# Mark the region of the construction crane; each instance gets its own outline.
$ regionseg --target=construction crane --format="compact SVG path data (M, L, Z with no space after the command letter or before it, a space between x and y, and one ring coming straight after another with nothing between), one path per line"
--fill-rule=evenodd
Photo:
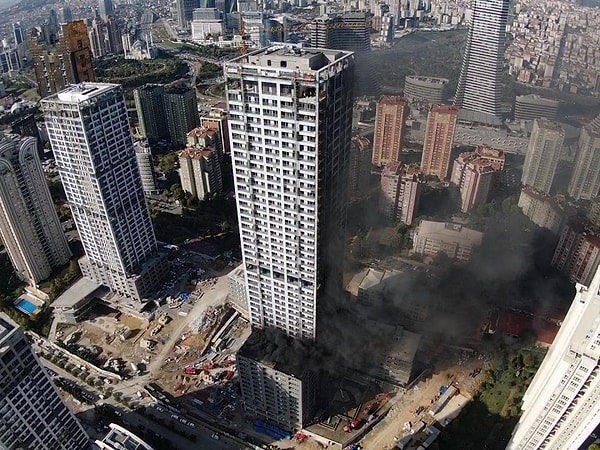
M240 55L244 55L248 52L248 47L246 43L248 36L246 35L245 24L243 17L243 16L240 12L239 16L239 20L240 24L239 31L238 35L242 38L240 43L239 50Z

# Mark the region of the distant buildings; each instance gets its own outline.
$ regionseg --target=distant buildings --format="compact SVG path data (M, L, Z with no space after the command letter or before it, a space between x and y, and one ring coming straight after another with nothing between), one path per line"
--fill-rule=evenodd
M425 183L422 173L418 165L402 165L397 162L391 162L384 169L381 175L381 186L379 202L379 211L383 214L390 220L396 220L407 225L411 225L416 215L421 191Z
M516 95L514 107L514 120L531 120L543 118L551 120L556 120L560 103L559 101L546 98L533 94L517 96Z
M212 105L207 115L200 117L200 126L206 129L216 130L219 138L218 149L219 154L231 154L231 149L229 131L227 105L224 103L217 103Z
M145 195L149 195L158 193L156 178L154 171L154 166L152 156L151 149L147 141L139 141L134 144L134 150L136 155L136 159L141 178L142 186Z
M98 284L107 286L114 292L127 299L143 300L156 294L156 287L168 270L166 259L159 253L144 193L134 150L122 88L118 85L95 83L86 83L72 86L42 101L47 130L58 169L79 235L86 255L79 260L82 274Z
M455 97L455 104L461 107L460 116L463 120L498 126L502 124L501 98L502 94L502 77L506 39L506 30L509 5L509 0L474 0L472 7L472 18L469 29L462 67Z
M71 253L53 203L39 158L35 139L0 135L0 236L18 277L32 286L49 277L55 269L61 268L70 260Z
M304 352L301 344L295 345L294 340L279 331L269 330L269 334L261 330L254 330L237 354L237 365L241 389L247 413L279 426L288 431L300 429L307 424L316 402L317 374L309 362L310 358L308 352Z
M431 257L436 257L438 254L443 253L455 262L466 262L470 259L473 249L481 244L483 237L483 233L453 223L437 222L422 220L416 230L414 238L413 253Z
M600 393L600 326L598 320L600 316L600 274L596 273L590 280L589 288L577 283L575 297L554 341L523 398L522 414L506 450L578 449L583 446L600 422L600 404L596 401Z
M121 33L117 21L112 17L102 17L98 14L93 19L91 28L89 32L89 40L94 58L99 58L106 55L123 53L123 42ZM112 0L100 0L101 3L105 2L109 2Z
M524 164L523 173L521 180L523 184L531 186L539 191L549 194L551 189L556 169L562 150L565 134L563 128L559 125L544 119L536 119L533 123L533 127L530 138Z
M406 120L409 114L409 108L407 100L405 98L394 96L383 96L378 100L374 135L372 163L376 166L380 167L394 161L400 161L405 129Z
M217 37L225 34L226 30L226 26L223 15L223 12L215 8L198 8L193 10L193 18L191 25L192 40L196 42L203 42L208 39Z
M311 47L349 51L354 52L356 68L354 94L356 96L379 96L381 92L380 82L377 74L372 69L372 52L370 35L371 25L371 14L364 12L347 12L337 15L332 14L319 17L313 19L310 40Z
M600 187L600 128L596 120L581 129L580 137L578 143L578 149L568 188L569 195L576 200L583 199L591 199L599 195Z
M518 202L518 206L527 217L534 223L539 226L550 230L555 234L559 233L568 214L566 208L564 196L551 197L542 192L537 191L529 186L525 186L522 190Z
M214 148L198 147L200 148L188 147L179 154L179 161L180 167L179 171L182 189L197 198L201 200L211 195L221 192L223 186L218 154Z
M29 45L39 92L42 98L60 91L69 85L95 80L92 61L92 54L86 24L82 19L71 23L61 25L62 35L57 45L45 40L44 36L37 32L29 37Z
M563 229L552 260L552 265L558 270L568 276L571 282L586 285L590 284L600 263L600 233L591 223L579 220L571 220Z
M0 446L5 449L29 448L39 450L79 450L88 448L89 438L82 427L61 398L49 375L31 348L27 339L16 324L4 314L0 314L0 388Z
M106 20L109 16L114 16L114 8L113 1L111 0L98 0L98 9L99 15L102 19Z
M424 174L437 176L441 180L446 179L448 172L458 117L458 107L454 106L434 104L430 108L425 135L425 140L422 154L421 165Z
M187 142L187 135L189 131L199 126L199 119L196 92L194 88L180 87L170 87L165 90L164 99L164 105L168 129L172 144L178 146L184 146Z
M348 182L349 180L348 191L349 196L354 196L364 194L369 185L371 169L371 163L372 151L371 142L367 139L359 135L352 137L352 145L350 151Z
M427 77L417 76L415 75L405 76L404 96L411 101L422 101L434 104L442 104L446 99L445 89L449 80L445 78Z
M196 7L197 1L195 0L175 0L176 16L176 20L177 26L181 29L188 29L190 21L193 19L193 11Z
M493 149L487 146L480 146L473 152L469 152L461 153L455 161L453 167L451 178L451 182L458 186L460 193L460 207L461 211L466 213L477 207L486 203L493 188L497 184L499 173L504 169L505 159L504 151Z
M189 131L199 126L199 120L195 90L182 87L176 87L166 88L162 85L146 85L141 88L134 90L134 98L139 120L141 135L152 142L168 138L174 146L183 147L187 142L187 135Z

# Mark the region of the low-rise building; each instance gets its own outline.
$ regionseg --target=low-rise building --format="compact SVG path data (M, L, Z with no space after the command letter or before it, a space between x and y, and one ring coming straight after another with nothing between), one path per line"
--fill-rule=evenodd
M525 186L522 190L518 202L518 206L522 211L532 222L541 227L548 229L557 235L563 226L565 219L568 215L566 201L565 197L561 195L551 197L529 186Z
M595 273L600 264L600 230L589 221L572 219L564 228L562 232L552 260L552 265L558 270L568 276L571 282L589 286Z
M94 305L94 300L110 292L106 287L99 285L93 281L86 278L81 278L70 287L62 294L52 302L51 306L54 312L55 318L59 323L68 323L73 324L78 322L84 318Z
M384 169L381 176L381 186L379 202L379 211L391 220L396 220L407 225L411 225L417 212L420 194L425 182L422 172L419 166L414 164L410 165L403 165L397 162L391 162Z
M228 300L232 302L235 308L241 312L246 317L248 317L248 307L246 290L245 271L244 264L241 264L227 275L229 289Z
M470 229L458 224L451 223L422 220L417 229L414 236L413 253L431 257L434 257L441 253L445 254L451 259L456 262L465 262L470 259L473 249L481 244L483 237L483 233L475 230Z
M405 81L404 94L411 102L417 100L424 101L431 103L441 104L446 100L445 89L449 81L448 79L444 78L428 77L412 75L405 77Z
M153 450L153 447L152 447L132 432L117 424L111 423L109 426L109 430L106 436L101 440L96 440L94 443L95 449L106 450L121 450L125 449L146 450Z

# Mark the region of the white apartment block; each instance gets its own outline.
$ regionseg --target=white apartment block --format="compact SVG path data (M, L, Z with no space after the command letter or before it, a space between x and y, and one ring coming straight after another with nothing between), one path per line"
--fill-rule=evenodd
M580 136L578 143L578 149L568 188L568 194L576 200L583 199L589 200L599 195L600 191L600 129L596 120L581 129Z
M72 86L43 100L43 107L48 134L64 189L86 254L79 262L83 275L99 284L104 285L122 297L140 300L154 293L156 286L166 269L166 259L158 253L156 240L145 199L130 130L127 111L121 86L101 83L86 83Z
M580 283L576 285L576 295L551 347L523 398L523 413L506 450L568 450L580 448L600 422L600 271L597 271L588 289Z
M52 200L38 154L36 139L29 137L8 136L0 135L0 235L18 277L32 286L49 277L54 269L65 265L72 256Z
M0 449L6 450L23 449L50 450L82 450L89 447L89 439L82 427L62 400L48 373L43 367L19 327L4 314L0 314Z
M246 280L251 324L255 327L277 327L292 337L315 339L317 302L325 281L341 288L340 259L343 254L347 180L351 139L353 64L352 52L300 48L282 45L262 49L225 63L229 109L230 136L243 260L246 268Z

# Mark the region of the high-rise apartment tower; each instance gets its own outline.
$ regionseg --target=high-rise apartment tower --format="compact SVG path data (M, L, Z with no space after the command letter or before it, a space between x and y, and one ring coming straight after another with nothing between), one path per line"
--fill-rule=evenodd
M575 297L554 341L523 398L523 413L506 450L568 450L580 448L600 422L600 271L597 271L589 287L577 283Z
M13 136L9 137L0 135L0 234L16 273L21 279L34 286L39 282L49 277L53 270L66 264L72 255L54 206L38 155L36 139L30 137L24 138Z
M405 125L409 112L408 102L405 98L392 96L382 96L378 102L377 107L372 158L372 164L380 167L392 162L396 162L400 161L403 142Z
M0 314L0 449L72 450L88 449L89 439L82 427L62 400L48 373L42 366L29 344L26 337L12 321L4 314Z
M450 159L453 146L455 130L458 117L458 107L446 105L434 104L430 109L427 122L424 145L422 154L421 167L425 175L436 175L443 181L447 176L450 163Z
M347 169L351 139L353 58L351 52L317 49L303 49L291 46L277 46L263 49L225 63L235 184L243 259L245 264L251 324L256 327L276 327L293 337L314 339L316 334L316 317L317 303L327 281L336 278L333 273L342 254L342 231L345 227Z
M509 4L510 0L474 0L472 8L472 21L469 28L463 62L460 75L455 98L455 104L461 107L460 117L465 120L492 125L501 125L502 121L501 101L502 91L502 75L506 42L506 29Z
M521 180L524 185L529 185L540 191L549 195L556 169L562 150L565 134L561 126L557 124L544 119L536 119L533 123L533 127L526 156Z
M597 118L591 123L581 129L580 136L578 143L578 149L568 188L568 194L576 200L583 199L589 200L599 195L600 189L600 125Z
M62 182L86 255L79 260L82 274L97 283L106 286L123 297L141 300L152 294L166 267L165 259L157 251L157 244L145 199L132 141L122 86L113 84L89 83L72 86L42 101L48 135Z

